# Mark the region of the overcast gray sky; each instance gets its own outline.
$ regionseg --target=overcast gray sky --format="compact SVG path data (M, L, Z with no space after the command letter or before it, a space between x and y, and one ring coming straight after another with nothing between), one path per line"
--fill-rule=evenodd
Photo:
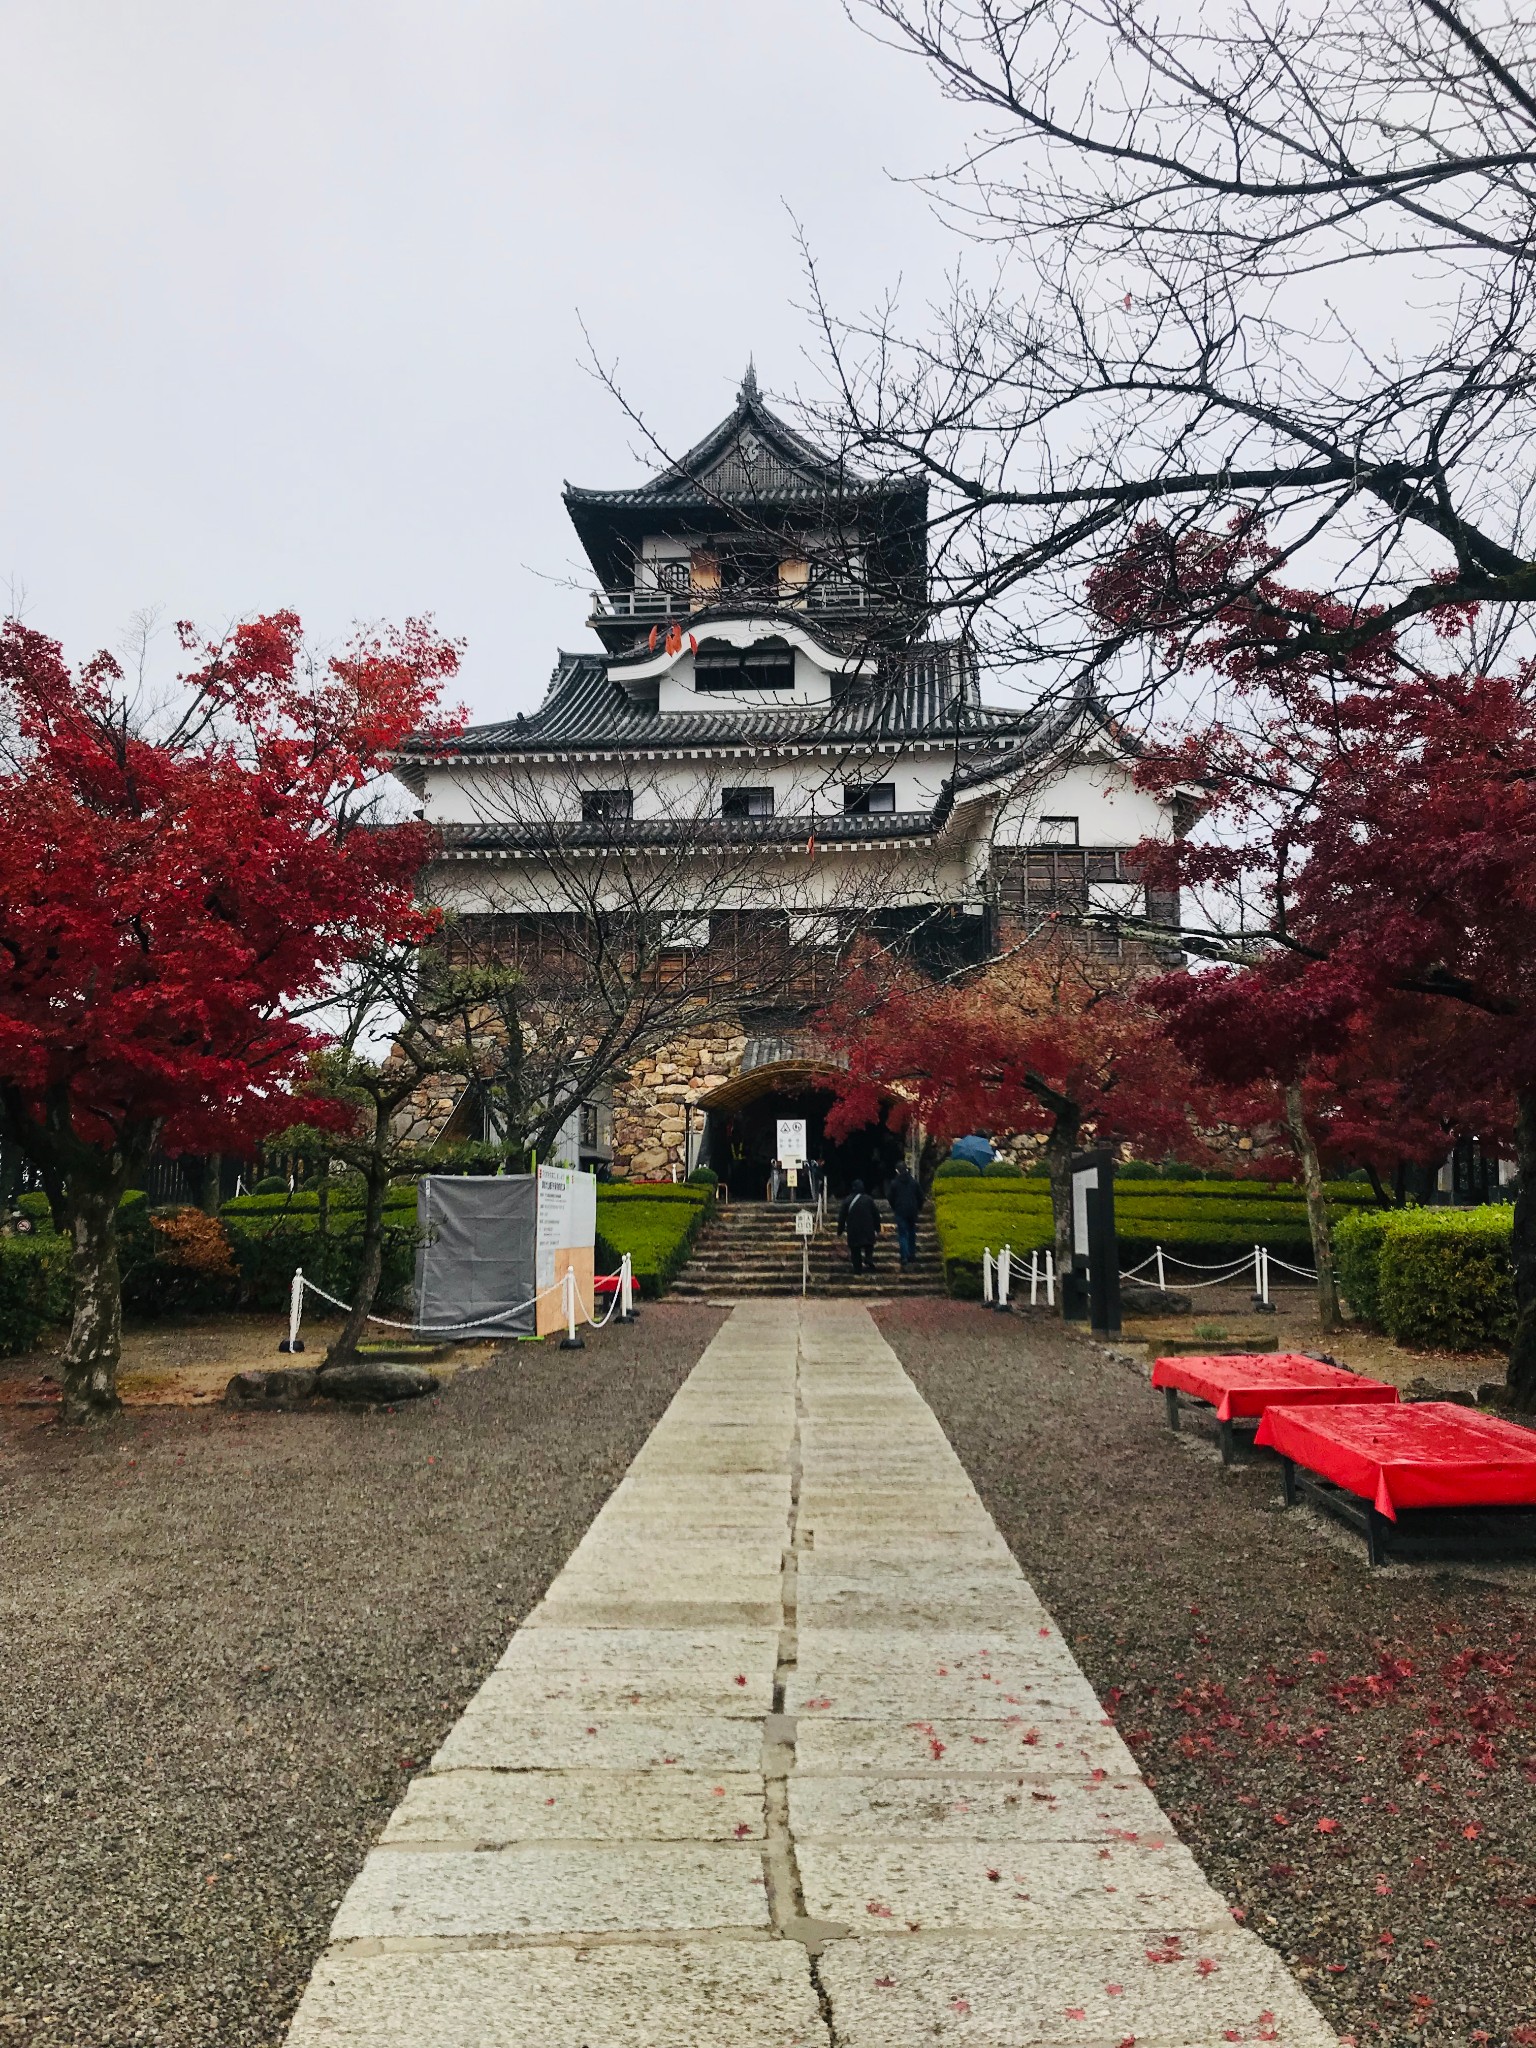
M464 693L481 718L525 707L541 694L558 645L583 646L586 575L558 498L562 480L623 485L641 474L636 435L583 365L578 313L669 445L686 445L727 410L750 352L766 389L815 386L790 210L804 222L838 302L859 309L902 278L913 310L938 283L952 248L918 194L888 176L934 167L958 120L923 71L853 29L833 0L266 0L240 7L223 0L5 0L0 127L0 577L25 585L28 622L63 639L72 657L117 642L140 606L214 627L243 612L294 605L317 634L425 610L469 643Z

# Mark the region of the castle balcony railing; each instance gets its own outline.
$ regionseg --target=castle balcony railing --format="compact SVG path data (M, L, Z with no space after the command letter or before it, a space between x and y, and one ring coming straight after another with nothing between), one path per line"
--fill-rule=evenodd
M785 583L775 591L763 588L671 590L644 586L594 591L592 595L592 617L595 621L626 620L647 623L684 619L701 610L740 604L746 608L797 609L816 614L858 614L877 608L866 587L856 583L824 580L810 585Z

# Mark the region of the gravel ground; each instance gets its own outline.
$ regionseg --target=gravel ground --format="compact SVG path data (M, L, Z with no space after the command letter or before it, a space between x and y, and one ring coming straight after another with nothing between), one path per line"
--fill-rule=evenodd
M979 1307L914 1301L877 1313L882 1330L933 1407L987 1504L1212 1882L1285 1957L1344 2039L1373 2044L1536 2044L1536 1569L1441 1565L1366 1569L1361 1541L1304 1509L1282 1514L1274 1462L1223 1469L1211 1442L1165 1431L1161 1401L1136 1370L1042 1319L995 1317Z
M223 1410L140 1410L94 1432L68 1436L25 1411L0 1417L0 2039L48 2048L249 2048L278 2043L342 1894L414 1769L432 1752L585 1529L723 1317L703 1305L662 1304L596 1337L580 1355L525 1343L446 1387L439 1398L401 1411L239 1415Z

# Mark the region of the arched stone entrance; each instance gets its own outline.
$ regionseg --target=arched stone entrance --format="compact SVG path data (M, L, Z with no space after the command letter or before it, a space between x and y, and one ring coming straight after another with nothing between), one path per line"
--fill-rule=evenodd
M825 1119L834 1102L835 1067L808 1058L788 1057L755 1065L698 1100L698 1108L708 1116L697 1157L729 1185L733 1199L764 1200L777 1147L777 1123L781 1118L805 1120L809 1155L825 1162L829 1195L841 1199L856 1177L878 1195L903 1156L904 1141L884 1120L835 1142L826 1136Z

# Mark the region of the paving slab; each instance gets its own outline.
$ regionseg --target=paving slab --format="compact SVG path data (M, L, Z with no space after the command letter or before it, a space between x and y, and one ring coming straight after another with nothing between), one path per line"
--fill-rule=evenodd
M927 1776L996 1772L1011 1780L1020 1774L1102 1769L1117 1777L1136 1774L1136 1765L1120 1736L1095 1704L1095 1711L1067 1710L1053 1716L1038 1712L1014 1714L1000 1722L958 1721L936 1716L897 1723L800 1715L797 1724L795 1775L864 1773Z
M332 1940L443 1937L559 1935L718 1929L767 1929L769 1917L761 1853L754 1844L630 1843L615 1844L525 1844L498 1850L410 1853L381 1848L371 1852L332 1924Z
M841 2048L1053 2048L1199 2048L1215 2048L1230 2041L1282 2043L1284 2048L1338 2048L1336 2039L1271 1950L1245 1934L1183 1930L1177 1943L1160 1938L1151 1954L1178 1954L1180 1961L1152 1962L1145 1938L1123 1933L833 1943L823 1952L818 1967Z
M961 1755L955 1772L924 1777L865 1774L841 1776L801 1775L798 1769L789 1786L791 1829L797 1843L812 1841L932 1842L1076 1841L1086 1843L1167 1839L1167 1822L1149 1789L1139 1777L1005 1777L960 1775L969 1759Z
M1231 1925L1230 1910L1204 1880L1186 1847L1178 1842L1099 1844L1058 1840L1041 1843L1000 1840L988 1843L925 1842L917 1854L910 1843L800 1843L797 1852L806 1910L812 1917L846 1923L855 1936L872 1937L920 1930L1069 1932L1082 1929L1219 1928Z
M697 1715L659 1719L641 1714L531 1714L521 1710L515 1694L490 1695L482 1688L429 1763L430 1771L554 1769L757 1771L762 1757L761 1721Z
M805 1948L795 1944L757 1940L639 1946L525 1947L514 1950L358 1957L335 1951L319 1963L288 2039L290 2048L829 2048Z
M938 1630L946 1625L1014 1630L1045 1625L1050 1618L1022 1577L1006 1571L990 1573L908 1565L884 1569L848 1567L838 1572L823 1558L813 1572L804 1568L815 1559L812 1552L798 1573L797 1605L800 1628L844 1628L893 1630L903 1625Z
M462 1771L427 1773L414 1779L386 1827L383 1843L498 1847L529 1840L661 1840L730 1841L760 1839L764 1829L764 1787L758 1772L720 1773L661 1768L639 1771L584 1770Z

